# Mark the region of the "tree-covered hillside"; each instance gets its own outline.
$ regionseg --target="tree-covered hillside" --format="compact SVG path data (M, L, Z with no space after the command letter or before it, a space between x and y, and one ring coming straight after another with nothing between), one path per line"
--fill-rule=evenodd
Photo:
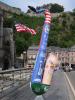
M14 15L10 18L5 18L4 21L4 27L13 27L14 31L14 36L16 43L16 49L18 54L20 54L23 50L27 50L29 46L34 44L35 45L39 45L42 31L43 26L44 22L44 16L42 17L32 16L32 17L22 14L24 15L18 15L20 16ZM72 12L62 13L61 13L59 17L52 18L52 22L51 24L49 37L48 42L48 46L56 46L65 47L69 47L75 44L75 11ZM20 33L16 32L15 27L14 28L15 23L21 23L27 26L36 30L37 32L38 33L34 36L33 36L29 33Z
M64 7L63 6L56 3L52 4L52 3L48 4L45 4L41 6L37 6L36 9L41 9L39 8L47 9L52 13L59 13L64 11ZM27 12L27 13L31 13L32 12L29 8Z

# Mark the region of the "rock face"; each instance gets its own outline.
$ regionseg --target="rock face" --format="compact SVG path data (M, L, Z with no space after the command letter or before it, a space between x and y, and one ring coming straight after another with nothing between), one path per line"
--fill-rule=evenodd
M19 15L20 13L21 15L21 10L18 8L12 7L0 1L0 9L6 11L6 12L15 13Z

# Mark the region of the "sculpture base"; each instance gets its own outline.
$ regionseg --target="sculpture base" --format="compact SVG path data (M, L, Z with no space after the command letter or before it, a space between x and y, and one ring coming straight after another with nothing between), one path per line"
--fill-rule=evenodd
M49 87L49 85L47 85L40 83L33 83L31 84L32 90L36 95L41 95L45 93L47 91Z

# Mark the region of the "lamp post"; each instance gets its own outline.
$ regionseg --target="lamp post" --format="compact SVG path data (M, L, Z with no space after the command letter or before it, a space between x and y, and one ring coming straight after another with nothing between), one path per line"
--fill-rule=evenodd
M2 60L3 56L3 12L4 11L0 10L0 66L2 69L3 63L3 58Z
M0 10L0 50L2 48L3 44L3 11Z

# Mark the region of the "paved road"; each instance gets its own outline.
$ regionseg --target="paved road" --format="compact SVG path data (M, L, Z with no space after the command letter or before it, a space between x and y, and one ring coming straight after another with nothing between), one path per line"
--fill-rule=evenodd
M75 71L70 71L72 72L67 72L67 74L75 90Z
M73 97L72 93L70 89L67 81L63 72L61 71L56 71L53 76L52 83L52 84L47 92L48 93L46 93L42 96L36 96L36 95L32 93L31 89L29 87L29 83L28 83L24 86L16 90L8 96L3 98L3 99L0 100L75 100Z
M70 71L72 72L68 72L66 73L68 78L68 82L71 88L72 92L75 98L75 71Z

